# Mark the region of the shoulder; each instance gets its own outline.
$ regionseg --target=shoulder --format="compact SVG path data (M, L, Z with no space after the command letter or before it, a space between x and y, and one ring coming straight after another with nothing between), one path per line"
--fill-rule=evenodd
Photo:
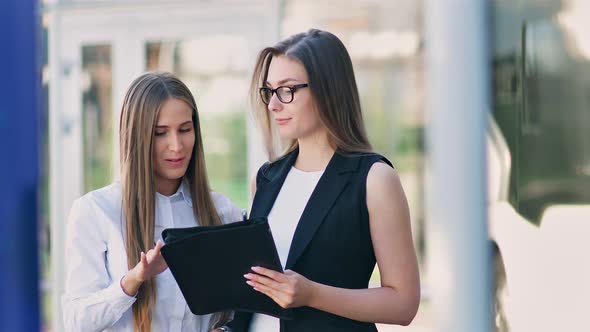
M269 161L267 161L259 167L255 177L254 176L254 181L257 182L261 179L262 176L266 176L269 170L272 166L272 163Z
M121 188L120 183L116 182L109 185L89 192L74 201L74 207L88 207L93 206L106 209L121 204Z
M85 197L95 203L99 208L108 209L113 209L116 207L120 208L122 201L122 195L121 186L120 182L115 182L107 186L97 189L86 194L83 198Z
M298 153L298 149L288 152L276 159L272 161L268 161L261 165L257 173L257 177L259 181L261 175L266 177L271 178L278 172L287 164L292 163L294 159L293 159Z
M217 211L221 219L224 224L233 222L240 221L241 217L241 210L226 196L220 193L216 192L211 192L211 197Z
M393 167L386 163L382 161L377 161L370 166L369 171L367 175L367 189L370 187L374 187L379 188L383 186L394 186L401 185L397 171Z
M374 153L364 153L360 152L362 153L355 153L351 155L356 158L359 158L364 165L367 165L364 167L366 167L370 169L373 165L377 164L381 164L383 166L393 169L395 168L390 160L389 160L384 156L378 153L372 152Z
M109 224L121 224L121 189L119 184L115 183L110 185L90 192L75 200L70 211L67 222L67 231L70 236L80 236L96 238L104 238Z
M271 177L274 171L278 169L284 160L285 158L283 157L274 161L267 161L262 164L259 168L256 177L257 181L260 180L261 176Z
M387 224L392 225L397 225L401 227L406 227L400 225L408 225L410 218L408 202L404 192L400 178L396 170L384 163L377 162L372 165L367 178L366 185L366 202L369 215L369 220L372 226L380 227Z
M70 211L69 222L76 221L82 223L86 222L88 223L97 219L105 219L120 220L115 216L119 216L121 212L121 188L120 183L117 182L110 185L89 192L75 200Z
M383 194L390 194L401 189L402 188L399 176L396 170L388 164L384 162L379 161L371 164L367 177L367 193L370 197L370 193Z
M348 151L336 150L335 154L330 163L336 163L344 170L355 171L360 173L363 179L365 179L369 172L371 167L375 164L380 163L390 168L394 168L393 164L385 157L378 153L374 152L352 151Z
M80 198L87 201L91 204L95 206L98 211L102 211L108 214L112 214L121 210L122 199L121 188L121 182L115 182L107 186L91 191L85 195Z

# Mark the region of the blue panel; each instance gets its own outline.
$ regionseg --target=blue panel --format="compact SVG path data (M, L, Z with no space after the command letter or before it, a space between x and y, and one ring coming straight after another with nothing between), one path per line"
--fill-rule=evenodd
M38 97L40 89L40 70L38 60L38 42L39 30L38 3L34 0L0 0L0 65L2 69L0 79L0 174L1 178L0 189L0 331L39 331L39 290L37 228L39 201L39 141L41 129L39 101Z

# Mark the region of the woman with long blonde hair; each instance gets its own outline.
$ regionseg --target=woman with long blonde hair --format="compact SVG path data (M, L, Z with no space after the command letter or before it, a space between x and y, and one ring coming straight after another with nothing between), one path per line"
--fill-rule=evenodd
M124 99L120 120L120 147L121 181L88 193L74 202L67 224L65 293L62 298L65 325L68 331L192 331L207 332L223 326L229 318L227 313L198 316L191 313L160 252L162 246L161 233L164 228L215 225L241 220L240 211L223 195L211 192L207 178L197 107L190 90L175 76L165 73L146 73L135 80L130 86Z

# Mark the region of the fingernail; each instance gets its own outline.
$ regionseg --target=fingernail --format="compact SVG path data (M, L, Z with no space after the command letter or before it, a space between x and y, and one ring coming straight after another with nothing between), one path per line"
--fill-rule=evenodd
M254 286L254 283L248 280L249 281L246 281L247 284L251 286Z
M251 279L251 275L249 274L244 274L244 277L248 279Z
M255 271L259 271L260 269L260 267L256 266L250 268Z

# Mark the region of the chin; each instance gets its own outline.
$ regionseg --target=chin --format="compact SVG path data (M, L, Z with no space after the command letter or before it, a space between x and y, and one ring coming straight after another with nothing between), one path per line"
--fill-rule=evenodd
M181 170L183 171L175 171L167 172L165 175L165 177L169 180L177 180L182 178L186 174L186 170Z
M296 139L298 138L296 134L291 131L287 130L279 130L279 134L282 139Z

